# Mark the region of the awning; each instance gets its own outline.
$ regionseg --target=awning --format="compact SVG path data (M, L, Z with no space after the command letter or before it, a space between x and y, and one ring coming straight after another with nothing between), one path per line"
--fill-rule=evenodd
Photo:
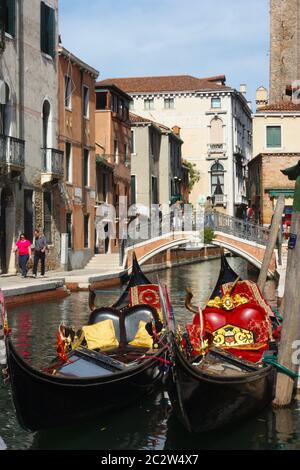
M279 196L283 194L286 198L294 198L295 189L271 189L266 191L269 193L270 197L279 198Z

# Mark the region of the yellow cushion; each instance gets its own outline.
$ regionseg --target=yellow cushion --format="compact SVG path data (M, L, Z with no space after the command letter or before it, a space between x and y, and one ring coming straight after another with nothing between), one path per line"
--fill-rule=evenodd
M96 349L98 348L103 349L117 347L119 346L119 342L115 335L115 331L113 322L110 318L106 320L102 321L90 326L85 326L81 329L83 329L88 349Z
M128 343L129 345L147 348L152 348L153 346L153 340L145 328L146 324L146 322L145 321L141 321L140 320L138 329L135 337L132 341Z

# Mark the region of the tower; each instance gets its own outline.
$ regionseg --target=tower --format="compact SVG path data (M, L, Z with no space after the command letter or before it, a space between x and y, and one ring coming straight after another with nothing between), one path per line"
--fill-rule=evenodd
M300 79L300 0L270 0L270 13L271 19L270 42L270 102L272 103L291 99L291 95L292 83Z

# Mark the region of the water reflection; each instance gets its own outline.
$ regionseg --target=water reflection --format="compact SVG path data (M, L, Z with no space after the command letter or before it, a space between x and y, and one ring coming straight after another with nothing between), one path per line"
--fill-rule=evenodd
M17 422L8 387L0 383L0 434L9 449L63 449L124 450L128 449L161 450L244 449L300 449L300 413L299 402L295 401L294 405L291 409L277 410L267 409L263 413L232 428L199 435L189 435L171 412L167 401L161 391L152 396L140 400L136 405L84 423L35 433L28 433L21 429ZM89 314L87 306L88 293L80 292L62 300L47 302L47 304L34 304L8 310L9 321L13 331L13 339L20 353L34 366L40 367L51 360L55 355L56 331L59 323L63 320L77 328L86 322ZM190 318L190 314L184 307L185 286L191 287L195 295L195 304L204 305L216 283L220 264L219 259L209 262L185 266L160 272L159 277L168 285L177 320L184 325ZM112 304L119 296L120 288L98 292L97 303L101 305ZM249 277L247 262L237 258L231 258L229 263L244 279ZM275 301L275 287L271 281L267 286L266 292L269 300ZM157 274L149 274L149 278L155 283ZM257 271L251 271L251 279L256 279Z

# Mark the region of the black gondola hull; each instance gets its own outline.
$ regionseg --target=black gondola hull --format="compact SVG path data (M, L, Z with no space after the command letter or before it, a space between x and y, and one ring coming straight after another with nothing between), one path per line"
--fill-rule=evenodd
M154 358L145 361L129 370L119 372L102 377L82 378L65 378L53 376L39 371L33 368L20 357L14 348L10 340L7 341L8 362L13 398L19 422L26 429L33 431L66 424L83 419L87 419L107 412L113 409L121 408L135 401L142 396L151 393L161 382L164 375L164 359L166 355L166 348L162 348Z
M174 344L173 372L170 376L168 389L174 411L179 419L189 432L200 432L213 430L231 424L256 413L265 407L272 401L274 394L274 370L270 367L265 367L255 373L249 373L242 379L230 379L221 376L213 378L197 369L190 364L178 348Z

